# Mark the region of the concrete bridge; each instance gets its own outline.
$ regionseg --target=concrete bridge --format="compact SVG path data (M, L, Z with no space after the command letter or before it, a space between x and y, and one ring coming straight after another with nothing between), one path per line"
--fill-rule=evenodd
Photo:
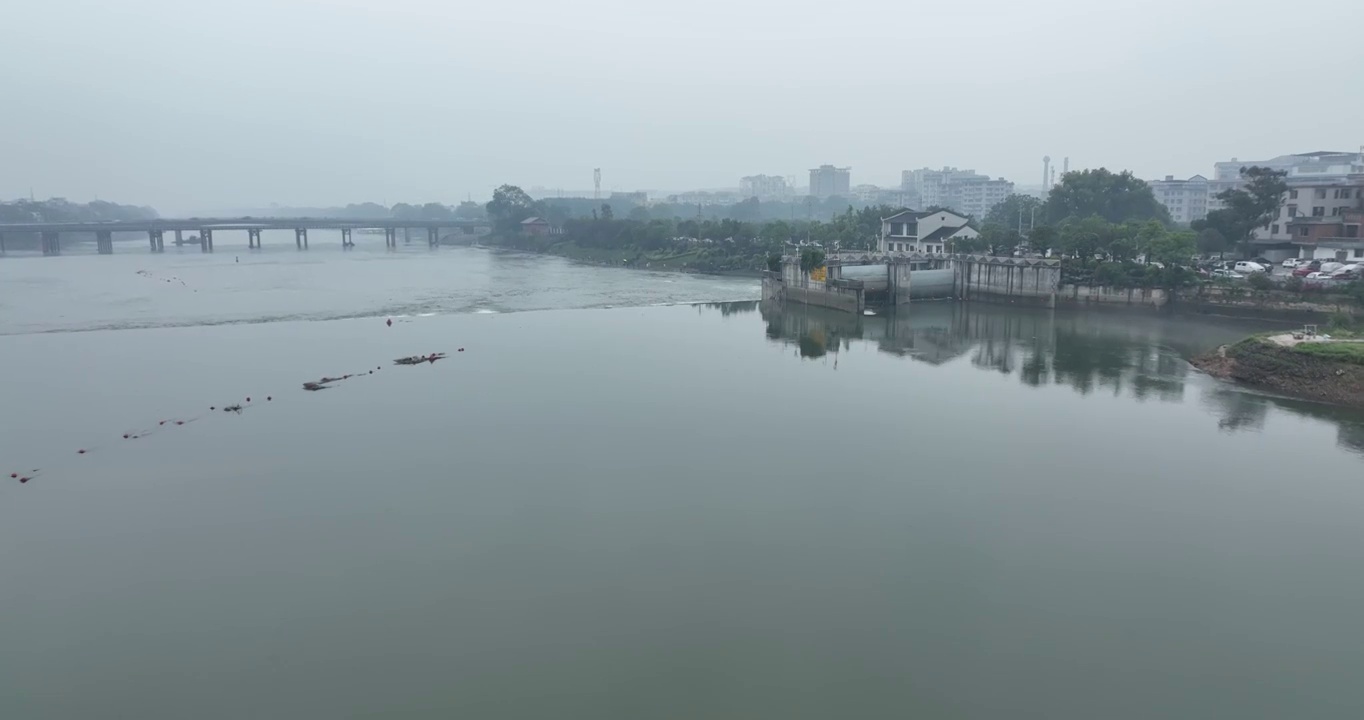
M198 244L203 252L214 252L214 232L243 231L247 232L248 248L260 248L262 230L293 230L298 250L308 249L308 230L341 230L342 248L349 249L356 245L351 236L354 230L383 230L387 247L396 249L399 230L409 240L412 230L425 230L429 246L438 245L442 230L458 229L469 232L490 226L486 221L456 220L418 220L343 218L198 218L97 222L19 223L0 223L0 255L6 251L5 237L22 233L39 235L43 255L61 255L61 235L75 233L94 234L99 254L113 254L113 233L146 233L151 252L164 252L165 233L174 233L173 245ZM197 234L197 240L184 238L186 232Z
M830 253L826 255L822 278L814 277L800 269L800 256L794 250L783 255L781 272L764 278L763 299L781 299L860 313L867 307L869 293L883 293L888 306L907 304L913 299L950 298L1027 304L1054 307L1060 279L1060 264L1057 260L929 253L864 251Z

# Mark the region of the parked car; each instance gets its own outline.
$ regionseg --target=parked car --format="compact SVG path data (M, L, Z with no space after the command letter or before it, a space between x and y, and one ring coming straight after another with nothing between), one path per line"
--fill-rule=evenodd
M1331 275L1332 274L1320 271L1315 271L1306 275L1305 280L1327 280L1331 279Z
M1301 263L1293 270L1292 275L1298 277L1305 277L1310 274L1319 270L1321 265L1320 261L1313 260L1303 263Z
M1353 280L1360 279L1361 275L1364 275L1364 267L1359 264L1349 264L1331 273L1330 277L1334 279L1349 280Z
M1273 265L1273 262L1266 258L1262 256L1258 256L1251 259L1251 261L1259 264L1263 266L1267 269Z
M1232 270L1238 273L1246 273L1267 272L1266 266L1254 261L1237 261L1233 267Z
M1211 271L1211 277L1215 279L1219 278L1224 279L1236 280L1237 279L1244 279L1245 275L1230 270L1220 269L1215 269Z
M1305 264L1308 261L1295 258L1289 258L1282 261L1281 265L1284 268L1290 269L1295 268L1301 263Z

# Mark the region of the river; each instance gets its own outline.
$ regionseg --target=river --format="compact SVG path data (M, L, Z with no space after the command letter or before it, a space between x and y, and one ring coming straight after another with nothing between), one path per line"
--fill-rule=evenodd
M457 248L343 251L314 237L306 254L285 246L180 252L0 259L0 392L6 415L0 455L0 718L541 718L545 717L1338 718L1364 715L1364 573L1364 415L1245 391L1194 372L1183 358L1264 326L1208 319L923 302L891 318L759 306L757 281L587 267L557 259ZM393 357L446 351L436 364L396 368ZM348 374L327 391L303 392L301 382Z

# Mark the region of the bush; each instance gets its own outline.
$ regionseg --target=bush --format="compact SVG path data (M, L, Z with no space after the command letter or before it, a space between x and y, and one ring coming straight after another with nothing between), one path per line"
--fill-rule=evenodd
M1303 278L1298 276L1290 276L1285 283L1285 289L1286 289L1292 292L1302 292L1305 284Z
M1267 273L1260 272L1250 273L1246 283L1253 289L1261 291L1266 291L1274 288L1274 283L1270 278Z

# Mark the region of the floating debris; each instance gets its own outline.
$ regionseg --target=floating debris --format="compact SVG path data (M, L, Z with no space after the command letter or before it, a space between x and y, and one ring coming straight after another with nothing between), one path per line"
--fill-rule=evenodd
M206 417L207 413L191 417L174 417L158 420L155 425L145 429L134 429L120 433L123 440L136 440L165 430L167 425L183 426ZM336 383L361 375L372 375L384 367L380 365L371 370L345 374L338 377L325 376L315 381L303 382L304 391L317 391L334 387ZM416 355L393 360L396 365L417 365L425 363L432 364L447 357L446 353L433 353L423 355ZM241 414L251 402L251 397L247 396L244 403L237 403L221 406L213 405L208 408L213 412L218 411ZM16 471L10 473L10 478L25 484L39 475L39 471L35 468L32 472L23 473ZM86 455L100 450L100 446L86 446L75 450L77 455ZM139 275L151 277L149 273L139 271ZM266 401L273 401L273 395L266 395ZM465 348L461 347L456 351L464 352Z
M422 355L410 356L394 360L394 364L399 365L416 365L424 363L433 363L438 360L446 358L446 353L433 353L424 356Z

